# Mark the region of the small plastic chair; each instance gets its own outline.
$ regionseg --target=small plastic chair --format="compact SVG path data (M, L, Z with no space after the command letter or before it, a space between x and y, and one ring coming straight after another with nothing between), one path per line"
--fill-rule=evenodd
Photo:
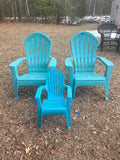
M46 75L46 85L44 86L39 87L36 93L35 98L37 105L38 117L39 125L39 129L41 129L42 125L42 116L50 114L62 114L66 116L68 130L69 129L71 128L71 109L70 109L72 98L72 91L71 87L64 84L64 78L65 78L64 74L60 71L58 69L54 68L55 69L51 69L49 73L48 71L48 75ZM43 90L46 90L48 98L43 100L43 105L41 102L41 95ZM65 100L63 93L66 88L67 90L67 97Z

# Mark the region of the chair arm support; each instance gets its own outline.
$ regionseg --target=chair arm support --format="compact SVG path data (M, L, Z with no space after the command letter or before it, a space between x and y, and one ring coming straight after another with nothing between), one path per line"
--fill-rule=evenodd
M9 65L9 68L17 67L20 63L23 63L21 62L27 59L26 57L21 57L23 58L20 58L16 60Z
M114 65L111 61L110 61L105 58L101 57L97 57L97 59L98 59L107 67L112 67L113 69Z
M52 57L50 57L49 69L50 68L55 68L57 64L57 62L56 58Z
M71 61L72 57L67 57L69 58L66 58L65 62L65 66L68 70L69 78L69 84L72 88L73 84L73 74L74 74L72 62Z
M43 90L46 90L47 93L47 87L45 86L40 86L37 90L36 94L35 95L35 100L37 104L37 106L40 106L41 108L41 99L40 101L41 95Z
M67 88L67 102L69 102L69 103L73 100L72 97L72 88L70 86L66 85L65 84L65 88Z
M67 68L71 68L69 67L73 68L73 66L71 61L72 57L69 57L65 59L65 67Z
M42 98L41 97L42 91L45 90L46 90L47 93L47 87L45 86L40 86L37 90L35 97L35 100L38 99Z
M13 81L15 81L18 76L19 76L17 70L17 66L25 60L28 58L24 57L22 58L20 58L16 60L9 65L9 69L10 68L12 73Z

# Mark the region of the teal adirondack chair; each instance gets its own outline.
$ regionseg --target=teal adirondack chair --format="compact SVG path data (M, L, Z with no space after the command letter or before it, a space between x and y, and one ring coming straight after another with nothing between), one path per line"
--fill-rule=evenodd
M57 62L55 58L54 57L50 57L51 43L51 39L44 34L39 32L35 32L31 34L24 40L24 42L25 46L27 55L27 57L25 57L18 59L10 64L9 67L10 68L12 73L13 83L15 95L15 98L17 101L18 97L18 87L22 85L44 85L46 84L45 80L45 76L49 70L50 69L56 67ZM17 71L17 68L20 63L24 61L25 60L27 60L28 64L28 73L25 74L20 76L19 75Z
M109 88L110 81L111 71L114 66L114 64L108 60L102 57L97 57L96 54L98 42L98 40L95 36L88 32L82 32L78 33L70 40L72 53L72 57L68 57L65 61L65 66L68 70L69 74L69 83L72 88L73 94L73 99L75 95L75 91L76 87L80 86L91 85L100 85L104 86L105 90L105 100L108 100L108 96ZM106 66L106 70L104 76L97 74L96 74L94 70L95 64L96 59L98 59ZM72 60L74 64L74 68L71 61Z
M41 129L42 125L42 117L43 115L54 114L62 114L66 116L67 122L67 126L69 130L71 126L71 118L70 107L72 99L72 91L71 87L64 84L64 74L60 71L58 69L54 68L53 70L52 68L46 76L46 85L44 86L40 86L37 90L35 97L36 103L37 103L38 119L39 125L39 129ZM47 99L44 99L43 101L43 105L41 102L41 95L43 90L45 90L47 93ZM66 88L67 90L67 97L65 100L63 93Z

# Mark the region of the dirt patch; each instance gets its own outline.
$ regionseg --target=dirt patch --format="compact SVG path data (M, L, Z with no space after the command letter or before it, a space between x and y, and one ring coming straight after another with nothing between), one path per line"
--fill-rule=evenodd
M120 141L119 143L120 135L120 52L115 52L115 48L106 48L103 52L97 51L97 55L104 57L112 61L115 65L112 71L111 81L109 93L109 101L104 101L104 88L100 86L99 87L95 86L77 87L75 99L71 104L71 130L67 130L66 120L64 116L57 115L53 116L52 115L43 117L42 130L38 130L37 108L34 97L38 86L29 87L29 86L19 88L19 96L18 101L14 101L14 95L11 72L8 66L10 63L18 58L26 56L24 45L24 40L31 32L42 32L48 35L52 40L52 46L51 55L57 59L57 66L65 75L65 81L68 85L68 72L64 65L64 62L66 58L71 56L70 43L70 39L77 33L81 31L96 29L97 25L93 24L77 26L48 25L28 23L8 23L0 26L0 94L1 92L0 101L0 160L49 160L104 160L120 160ZM103 74L105 69L103 65L98 62L96 65L96 72ZM17 70L21 73L27 72L26 63L25 63ZM80 117L77 116L76 110L80 110Z

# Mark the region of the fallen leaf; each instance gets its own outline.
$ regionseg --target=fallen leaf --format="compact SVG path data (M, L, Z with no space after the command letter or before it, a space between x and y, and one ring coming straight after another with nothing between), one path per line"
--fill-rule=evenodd
M110 132L114 132L112 131L114 130L110 129L109 128Z
M31 147L31 144L25 149L26 153L30 153L29 152L31 149L30 145Z
M26 153L29 153L30 149L29 147L25 149Z

